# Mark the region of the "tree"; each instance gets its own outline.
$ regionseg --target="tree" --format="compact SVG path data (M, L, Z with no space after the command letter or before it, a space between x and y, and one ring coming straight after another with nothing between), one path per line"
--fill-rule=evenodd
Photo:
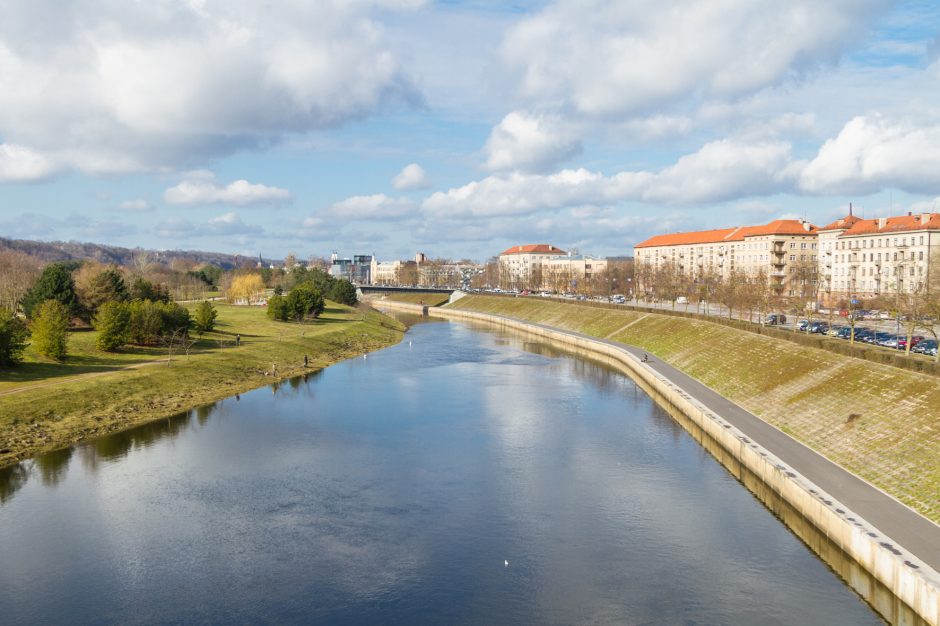
M325 303L321 293L312 286L308 284L304 284L296 287L289 292L286 298L286 305L291 316L298 321L302 321L308 317L316 318L325 310Z
M65 308L67 316L71 317L78 312L79 305L75 290L75 285L71 274L75 268L75 264L67 263L54 263L45 268L34 286L24 295L21 304L28 318L32 319L36 314L40 306L48 300L54 300L62 304Z
M244 301L247 305L255 301L260 300L264 292L265 286L264 282L260 274L254 273L250 273L234 277L228 291L228 296L229 300L236 303Z
M356 292L356 288L347 280L344 279L340 280L336 280L334 285L330 293L329 298L335 302L346 305L353 306L358 302Z
M8 309L0 308L0 367L5 367L17 364L21 361L29 336L29 332L24 322L18 318Z
M211 332L214 328L218 313L215 307L208 301L202 301L197 306L195 310L194 321L194 326L198 332Z
M135 300L130 303L129 307L130 319L128 333L131 342L138 345L156 345L163 327L163 318L157 304L149 300Z
M98 333L95 346L100 350L107 351L114 351L127 343L129 335L131 316L130 309L127 303L118 301L110 301L104 303L100 306L93 321L94 327Z
M40 354L56 360L63 360L67 355L69 317L69 311L63 303L57 300L50 299L33 309L34 317L31 328L33 348Z
M41 262L36 258L22 252L11 250L2 250L0 254L0 306L7 309L15 314L19 308L21 300L31 287L35 284L41 273Z
M129 298L133 300L149 300L153 302L169 302L170 298L169 291L165 284L155 283L142 277L137 277L132 283L129 292Z
M121 272L114 266L110 266L93 274L90 278L80 281L76 279L76 290L83 319L91 320L100 306L106 302L113 301L123 302L129 299L129 293Z

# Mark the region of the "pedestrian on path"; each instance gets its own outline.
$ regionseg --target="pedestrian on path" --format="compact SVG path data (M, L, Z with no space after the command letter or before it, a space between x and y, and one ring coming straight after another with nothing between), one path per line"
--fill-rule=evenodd
M239 346L241 341L240 334L237 334L235 339L235 343L236 347Z
M306 369L308 366L308 356L305 354L303 358L303 367Z

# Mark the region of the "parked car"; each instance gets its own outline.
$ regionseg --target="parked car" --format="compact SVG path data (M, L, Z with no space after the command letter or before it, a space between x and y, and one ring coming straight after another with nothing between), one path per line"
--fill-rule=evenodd
M891 334L883 340L876 342L883 347L897 349L900 340L900 336Z
M898 339L897 345L897 349L902 350L907 350L907 336L903 336ZM925 339L923 336L916 335L911 337L911 350L913 350L919 343Z
M936 356L938 348L938 341L933 339L925 339L914 346L911 351L914 353L932 356Z
M884 346L886 342L896 337L893 334L886 332L877 331L870 338L866 338L866 343L871 343L875 345Z
M826 334L829 336L837 337L841 336L842 331L849 327L841 326L834 326L830 328Z
M806 331L809 324L809 321L806 319L800 319L797 325L797 330L802 331Z
M814 321L809 327L809 332L817 334L824 334L828 332L829 327L827 323L819 321Z
M680 296L676 298L676 304L684 305L689 303L688 298L685 296Z
M767 325L769 326L782 324L786 323L786 316L783 314L769 314L762 322L763 325Z

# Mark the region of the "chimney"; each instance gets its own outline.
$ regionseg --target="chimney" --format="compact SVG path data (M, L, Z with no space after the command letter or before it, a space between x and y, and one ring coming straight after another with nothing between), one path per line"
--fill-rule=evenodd
M930 219L930 214L928 213L922 213L920 217L920 223L923 225L928 223Z
M881 230L885 228L887 220L888 219L884 217L880 217L879 219L878 217L878 229Z
M853 214L853 209L851 201L849 204L849 216L851 217Z
M802 221L802 225L805 231L809 232L811 230L812 226L808 221Z
M912 212L910 210L907 214L908 216L912 216Z

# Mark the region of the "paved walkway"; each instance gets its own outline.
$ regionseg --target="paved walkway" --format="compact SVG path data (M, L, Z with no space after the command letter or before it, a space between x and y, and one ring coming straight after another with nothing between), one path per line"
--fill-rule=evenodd
M836 499L935 570L940 572L940 526L874 486L853 474L724 397L703 384L653 355L647 365L670 380L764 448ZM626 344L541 324L527 322L534 326L623 348L640 358L644 354L643 350ZM493 315L521 322L510 317Z

